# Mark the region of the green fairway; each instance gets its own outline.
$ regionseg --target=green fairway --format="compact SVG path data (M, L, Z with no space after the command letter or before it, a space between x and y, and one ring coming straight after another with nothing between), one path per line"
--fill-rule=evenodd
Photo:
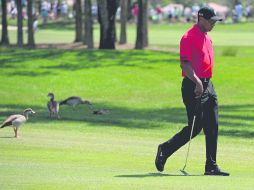
M3 121L8 115L21 112L28 107L33 108L36 112L20 130L21 137L17 139L12 138L14 134L11 128L0 129L0 188L5 190L56 189L133 189L212 190L216 189L229 190L252 190L254 185L253 145L254 129L254 78L252 74L254 67L254 52L252 47L246 47L243 43L241 47L216 46L215 70L213 82L217 91L220 107L220 121L218 155L218 164L225 170L231 173L231 177L211 177L203 176L205 156L205 142L203 132L192 141L189 160L186 170L194 176L186 177L181 176L179 169L183 167L186 153L186 146L181 149L169 159L162 174L157 172L154 165L154 161L158 144L167 140L186 124L186 114L182 103L180 91L181 85L181 73L178 60L178 53L143 51L101 51L41 49L33 50L0 48L0 66L1 70L0 81L0 120ZM79 95L91 101L96 109L110 109L110 115L93 115L86 105L81 105L75 110L69 107L63 106L60 110L61 120L49 119L46 104L48 100L47 92L54 92L58 101L73 95Z

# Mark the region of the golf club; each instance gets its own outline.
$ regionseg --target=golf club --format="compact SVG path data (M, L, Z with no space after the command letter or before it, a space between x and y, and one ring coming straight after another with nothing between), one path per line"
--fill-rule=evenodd
M189 143L188 142L188 147L186 156L185 163L184 167L181 169L180 170L181 173L183 173L183 175L188 176L190 175L185 171L185 169L187 165L188 158L189 152L191 141L192 137L191 139L193 132L193 130L195 123L197 112L199 105L201 102L201 97L196 104L194 112L194 115L192 125L190 136Z

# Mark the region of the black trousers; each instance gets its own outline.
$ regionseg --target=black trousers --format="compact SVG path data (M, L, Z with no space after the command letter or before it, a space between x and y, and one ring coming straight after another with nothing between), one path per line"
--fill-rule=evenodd
M217 96L211 81L202 81L204 88L204 92L201 98L196 100L194 90L196 85L188 78L184 78L182 82L182 98L186 108L188 120L188 126L186 126L179 132L166 142L162 144L162 149L166 156L169 157L177 150L189 141L190 137L191 129L196 105L198 105L196 112L196 117L195 124L193 130L192 138L199 134L202 128L205 134L206 146L206 166L211 166L216 165L217 142L218 134L218 105Z

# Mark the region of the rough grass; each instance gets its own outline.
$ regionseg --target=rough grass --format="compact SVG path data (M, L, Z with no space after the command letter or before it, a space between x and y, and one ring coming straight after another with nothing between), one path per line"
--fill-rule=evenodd
M205 154L204 135L200 135L192 142L189 162L186 170L194 176L182 177L179 171L185 162L186 146L181 149L169 159L163 174L157 173L153 163L158 143L165 141L184 126L186 122L185 112L180 93L181 79L177 53L172 53L145 51L95 51L73 50L42 50L0 49L0 66L1 70L0 81L0 119L4 120L7 115L21 112L24 108L31 107L37 112L21 129L21 138L15 140L12 128L5 128L0 130L0 144L1 148L0 157L0 189L135 189L198 189L249 190L253 188L254 167L252 163L254 158L253 151L254 123L253 94L254 90L252 73L254 66L253 50L249 48L240 49L235 56L223 56L223 47L216 47L216 63L213 81L219 97L220 111L220 132L218 154L218 162L223 169L231 173L231 177L203 177ZM49 119L46 107L47 95L50 91L55 93L57 101L72 95L79 95L91 101L96 109L104 108L110 110L110 115L93 115L87 107L81 106L76 110L66 107L61 107L61 120Z

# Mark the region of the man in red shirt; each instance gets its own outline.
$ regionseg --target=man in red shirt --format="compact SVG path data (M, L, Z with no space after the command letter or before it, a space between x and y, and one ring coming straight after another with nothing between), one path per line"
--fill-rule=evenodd
M192 138L199 134L202 128L205 134L206 144L206 156L205 175L214 175L227 176L230 174L220 170L216 162L216 161L218 130L218 105L217 96L211 81L212 76L213 62L214 61L213 54L212 39L206 34L212 30L217 20L222 22L222 18L218 17L213 9L209 7L203 7L198 12L198 22L183 35L180 44L180 59L183 79L182 84L182 98L186 108L188 119L188 125L170 139L167 141L159 145L156 157L155 164L158 171L163 171L167 158L171 156L176 151L190 140L191 131L194 114L196 115L195 123L193 129Z

